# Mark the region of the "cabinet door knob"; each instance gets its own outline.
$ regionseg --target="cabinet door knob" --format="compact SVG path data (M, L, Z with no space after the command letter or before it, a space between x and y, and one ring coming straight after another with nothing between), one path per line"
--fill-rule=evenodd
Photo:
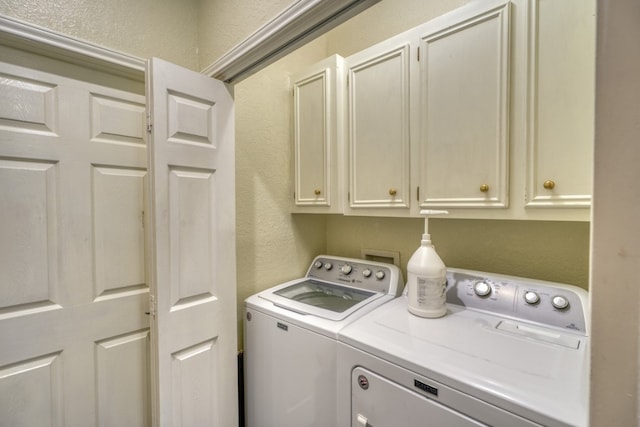
M321 194L321 190L319 189L315 189L314 192L315 195L318 196Z
M543 186L545 189L550 190L554 189L555 185L555 182L552 180L546 180L545 182L544 180Z
M487 184L482 184L479 189L480 189L481 192L485 193L489 191L489 185Z
M390 188L389 191L389 195L394 196L398 193L397 192L395 188Z

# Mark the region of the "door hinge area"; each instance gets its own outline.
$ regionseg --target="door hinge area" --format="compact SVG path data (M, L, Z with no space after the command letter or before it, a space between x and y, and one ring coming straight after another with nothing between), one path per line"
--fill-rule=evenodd
M146 314L150 315L155 318L156 314L156 308L155 295L151 295L150 293L149 298L149 311L144 314Z
M419 63L420 59L420 47L418 47L417 50L417 60Z
M152 126L151 115L147 115L146 120L146 130L148 134L151 134L152 130Z
M420 199L420 188L421 187L417 186L417 200L419 203Z

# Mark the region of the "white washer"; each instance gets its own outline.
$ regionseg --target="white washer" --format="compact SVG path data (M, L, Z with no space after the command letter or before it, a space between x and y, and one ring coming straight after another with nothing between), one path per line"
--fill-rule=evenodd
M305 277L279 285L249 297L245 302L244 334L245 338L244 365L246 427L327 427L336 425L337 335L339 330L362 315L400 295L403 287L401 272L393 265L362 260L329 256L318 256L312 263Z
M384 427L424 425L451 426L586 426L588 418L588 356L587 291L573 286L466 270L448 269L447 315L438 319L421 318L408 313L406 294L360 318L340 331L338 349L338 427L361 426Z

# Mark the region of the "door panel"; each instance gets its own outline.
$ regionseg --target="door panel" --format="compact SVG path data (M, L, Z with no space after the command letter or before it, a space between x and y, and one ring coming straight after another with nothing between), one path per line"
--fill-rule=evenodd
M103 426L150 426L149 372L146 368L149 358L149 330L146 329L98 342L96 347L97 397L97 409L98 425ZM124 359L136 363L123 363Z
M152 253L151 270L154 285L152 293L157 303L152 331L154 380L155 426L230 426L238 423L237 395L236 338L234 150L232 95L223 83L154 58L149 63L147 78L151 122L151 143L149 147L151 223L148 239Z
M40 357L0 369L0 395L3 399L2 408L2 421L4 425L19 426L42 425L44 420L51 426L62 426L61 366L60 355L58 353ZM19 403L29 401L29 406ZM7 408L11 408L11 411L3 411Z
M410 101L409 70L410 43L402 35L346 58L348 78L348 133L350 152L350 208L374 207L391 208L409 208L409 105Z
M532 53L528 73L530 81L528 158L527 194L526 207L590 207L593 179L594 101L595 59L595 1L570 1L556 2L545 0L539 0L532 3L530 39ZM549 180L554 184L550 187L545 187L545 182Z
M420 207L425 208L507 208L508 201L510 53L510 3L499 0L480 4L476 7L454 12L447 20L425 25L421 30L421 50L424 54L421 63L421 139L418 147L419 167Z
M148 288L144 265L146 254L143 233L144 182L146 174L143 85L138 82L138 94L128 90L136 85L129 80L0 46L0 162L0 410L3 425L57 425L80 426L105 425L148 425L149 390L148 383L148 349L149 319L144 313L148 308Z
M0 233L3 242L0 248L0 269L3 273L4 286L0 287L0 309L14 311L29 305L55 304L53 295L57 289L57 276L56 271L57 259L55 226L56 198L56 176L57 168L54 163L0 159L0 219ZM30 195L30 197L15 197L16 192Z

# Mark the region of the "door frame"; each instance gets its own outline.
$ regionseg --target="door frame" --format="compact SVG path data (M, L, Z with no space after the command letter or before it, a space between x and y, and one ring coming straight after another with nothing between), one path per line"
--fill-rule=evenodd
M4 16L0 16L0 44L59 60L132 79L136 81L144 82L145 68L146 61L140 58L59 33L50 30Z

